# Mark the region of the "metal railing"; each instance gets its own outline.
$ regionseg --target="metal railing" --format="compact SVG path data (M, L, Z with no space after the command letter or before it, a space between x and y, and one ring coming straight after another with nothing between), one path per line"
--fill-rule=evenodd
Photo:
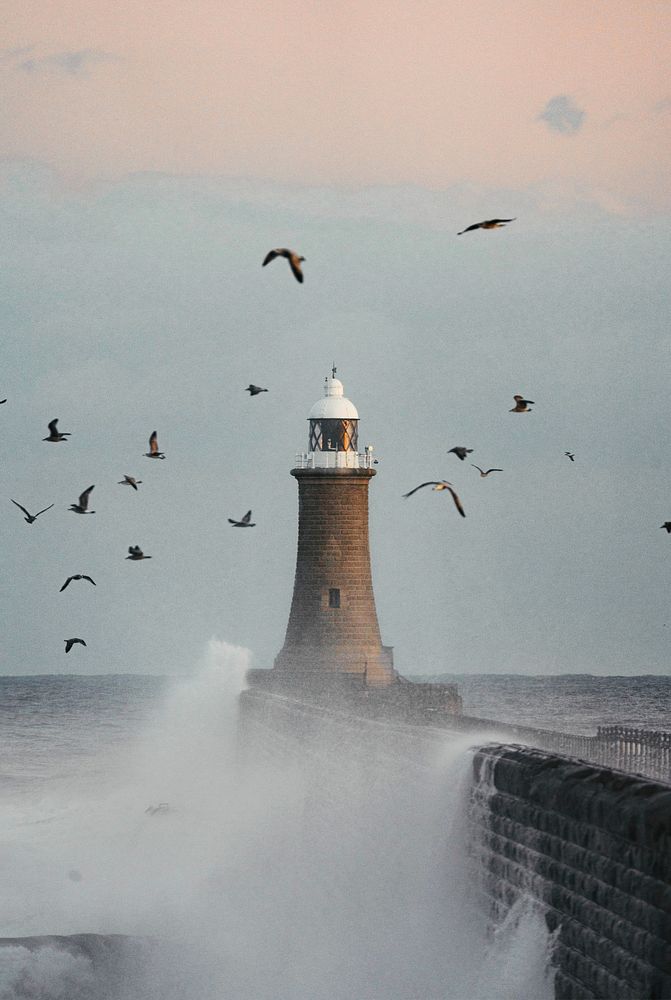
M597 728L597 734L594 738L596 751L601 757L603 762L623 770L657 778L671 783L671 732L644 730L621 726L603 726Z
M359 452L340 450L296 453L294 468L301 469L326 468L372 468L374 462L372 449L367 448L363 453Z
M647 730L624 726L611 725L598 727L596 735L589 736L501 723L491 720L465 716L445 717L442 724L460 730L499 734L514 742L518 742L534 747L579 758L588 762L625 771L671 784L671 732Z

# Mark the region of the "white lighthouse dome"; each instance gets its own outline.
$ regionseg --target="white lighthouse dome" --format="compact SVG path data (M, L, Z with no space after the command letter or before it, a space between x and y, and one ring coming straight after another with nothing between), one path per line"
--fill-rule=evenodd
M307 451L297 456L297 468L328 469L347 469L372 468L372 446L367 445L363 456L358 454L359 414L353 403L345 397L343 384L336 376L335 365L331 375L324 380L324 393L322 398L313 405L308 416L309 430Z
M339 419L358 420L359 416L356 408L352 402L344 396L344 388L341 381L334 376L325 378L324 393L322 398L316 402L310 411L308 419L312 420Z

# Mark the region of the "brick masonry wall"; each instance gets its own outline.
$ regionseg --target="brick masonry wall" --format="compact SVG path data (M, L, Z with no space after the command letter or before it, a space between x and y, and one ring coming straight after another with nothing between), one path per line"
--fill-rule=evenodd
M554 958L556 966L555 995L559 1000L663 1000L671 997L671 786L534 749L511 746L487 746L475 752L473 802L471 812L473 854L493 919L498 922L523 893L543 903L548 926L556 932Z
M299 483L299 513L297 559L292 602L284 645L274 662L275 669L295 673L317 673L321 671L332 671L366 675L370 684L387 684L393 679L390 654L383 649L375 605L370 564L368 525L368 486L375 471L370 469L295 469L291 471ZM329 607L329 591L339 590L340 607Z

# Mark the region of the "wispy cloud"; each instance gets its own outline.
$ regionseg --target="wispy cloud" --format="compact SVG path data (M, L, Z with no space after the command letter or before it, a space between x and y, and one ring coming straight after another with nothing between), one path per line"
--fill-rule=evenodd
M548 100L543 111L538 115L538 119L545 121L550 129L565 134L573 134L581 128L586 113L579 108L573 99L567 95L558 95Z
M35 46L32 44L29 45L0 50L0 63L9 63L26 56L34 50Z
M43 57L29 58L20 63L19 68L27 73L53 73L72 76L85 76L93 66L104 62L115 61L118 57L102 50L90 49L80 49L82 50L67 51L51 54Z
M652 109L654 114L663 114L671 111L671 97L667 97L660 100L654 105Z

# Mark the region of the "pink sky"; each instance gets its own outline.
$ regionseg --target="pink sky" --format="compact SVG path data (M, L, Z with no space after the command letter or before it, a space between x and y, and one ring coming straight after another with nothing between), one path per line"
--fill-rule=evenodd
M291 183L361 185L411 183L439 189L460 183L496 188L555 187L591 197L616 210L639 206L651 212L670 207L671 131L671 4L645 0L600 2L399 0L348 2L201 0L168 3L151 0L4 0L0 158L35 158L74 178L113 176L140 170L271 178ZM554 131L538 118L549 99L565 94L585 116L573 135ZM89 52L78 67L67 63L67 53Z

